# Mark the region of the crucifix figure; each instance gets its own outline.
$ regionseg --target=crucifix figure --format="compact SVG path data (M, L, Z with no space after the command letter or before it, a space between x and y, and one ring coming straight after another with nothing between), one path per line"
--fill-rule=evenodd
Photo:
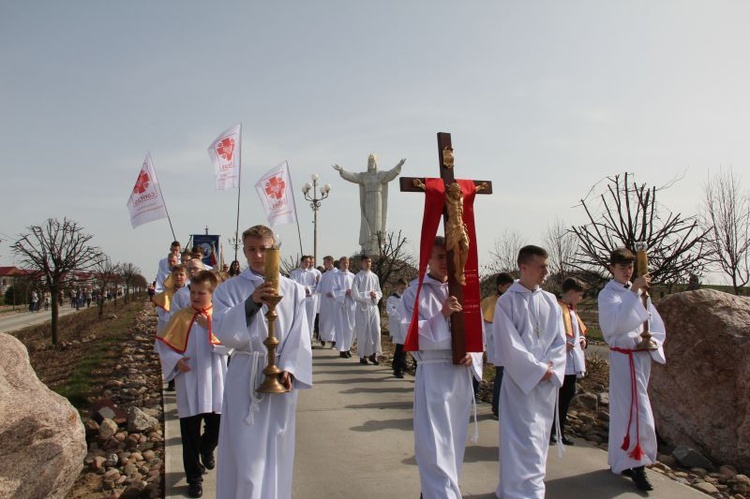
M474 235L473 204L474 194L492 194L492 185L490 181L456 179L454 171L454 157L450 134L441 132L437 134L440 163L440 179L400 177L400 191L405 192L425 192L428 200L442 195L441 201L432 202L432 206L441 209L445 232L447 256L449 295L455 297L463 307L463 311L451 315L451 330L453 363L458 364L468 351L481 351L481 314L479 308L479 285L476 252L476 239ZM420 284L426 267L426 259L423 263L424 248L431 246L436 234L437 224L434 231L423 224L420 257ZM428 215L430 200L426 205L425 222L429 216L435 224L434 213ZM467 339L467 328L470 334Z

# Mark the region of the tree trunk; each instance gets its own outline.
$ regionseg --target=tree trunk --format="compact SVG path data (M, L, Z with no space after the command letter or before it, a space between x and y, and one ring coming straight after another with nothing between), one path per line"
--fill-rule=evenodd
M59 290L54 288L51 291L52 298L51 317L51 340L53 345L56 345L58 342L58 326L59 304Z

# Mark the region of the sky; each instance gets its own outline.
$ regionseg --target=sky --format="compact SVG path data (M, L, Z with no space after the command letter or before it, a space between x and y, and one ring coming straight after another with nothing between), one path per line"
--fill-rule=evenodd
M742 1L455 1L433 0L226 2L179 0L114 2L86 1L1 0L0 5L0 163L3 213L0 224L0 266L17 264L9 247L26 228L54 217L76 220L113 261L135 263L150 280L173 239L166 218L131 229L126 203L146 154L150 150L177 237L184 243L192 233L221 234L226 260L232 260L237 207L237 190L215 191L207 147L219 133L239 121L243 125L240 230L266 221L253 187L260 175L283 160L290 162L304 253L313 253L313 215L300 190L314 172L332 187L318 214L318 254L349 255L358 250L358 187L341 179L331 166L334 162L353 172L366 170L368 154L377 153L381 169L390 169L404 157L403 176L438 176L437 132L451 132L458 177L493 180L495 194L476 198L479 264L488 265L494 243L506 231L518 232L526 244L541 244L548 226L558 219L569 225L586 222L579 201L603 178L627 171L640 181L659 186L679 177L680 181L660 195L662 206L689 217L698 210L705 181L722 167L742 174L750 163L750 67L748 63L750 3ZM388 230L403 231L416 255L423 208L419 194L399 192L394 181L389 188ZM296 225L279 226L284 257L300 252Z

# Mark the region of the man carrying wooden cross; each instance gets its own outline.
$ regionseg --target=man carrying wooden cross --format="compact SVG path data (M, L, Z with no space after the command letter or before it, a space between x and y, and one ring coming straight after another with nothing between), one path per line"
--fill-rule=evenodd
M473 398L472 375L481 381L482 359L482 342L476 248L473 217L473 200L478 188L474 181L453 181L453 160L449 134L442 133L437 135L441 162L441 178L433 179L400 178L402 191L424 190L426 198L420 249L420 275L404 293L402 301L402 327L408 330L405 349L411 351L417 362L414 402L415 455L420 472L421 493L424 499L461 498L459 483ZM436 236L440 219L445 212L446 237ZM487 182L479 184L488 192L491 186Z

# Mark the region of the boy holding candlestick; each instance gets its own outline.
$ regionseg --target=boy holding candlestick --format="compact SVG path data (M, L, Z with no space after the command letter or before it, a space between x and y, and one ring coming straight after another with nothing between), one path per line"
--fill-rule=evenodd
M272 230L259 224L243 232L243 252L248 262L248 268L236 277L223 283L214 295L215 315L215 334L225 345L234 349L226 381L222 426L220 431L217 485L217 497L228 498L290 498L293 472L297 390L312 387L312 351L305 305L306 295L304 287L289 279L279 275L278 260L267 259L275 243ZM264 315L267 309L266 300L275 294L284 297L276 306L275 336L279 341L276 364L281 371L280 381L289 392L283 393L260 393L256 390L264 380L263 371L267 364L267 351L263 342L268 336L268 324Z
M644 467L655 462L657 450L654 420L647 390L652 361L665 363L663 345L666 335L663 322L648 298L643 299L651 281L647 272L630 282L633 275L635 255L627 249L621 248L611 252L609 269L614 277L599 294L598 299L600 326L605 340L610 347L610 381L609 385L610 419L608 461L613 473L620 474L631 478L639 490L649 491L653 488L646 475ZM648 323L652 338L658 347L654 350L637 350L644 323Z

